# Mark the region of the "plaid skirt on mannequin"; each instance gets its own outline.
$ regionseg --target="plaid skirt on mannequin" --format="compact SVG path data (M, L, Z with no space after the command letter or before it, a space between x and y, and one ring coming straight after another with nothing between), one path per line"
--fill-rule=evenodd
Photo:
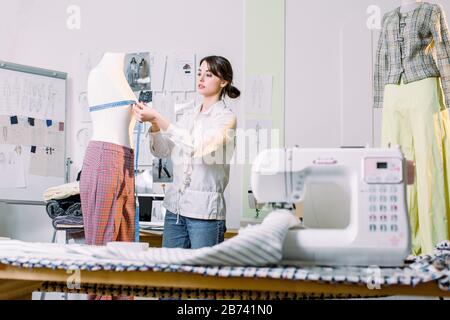
M134 151L126 147L104 142L91 141L86 151L80 181L80 194L85 234L85 243L91 245L105 245L109 242L118 241L133 242L135 235L134 160ZM119 297L88 295L88 300L128 300L133 298L119 296Z
M91 141L87 149L80 179L80 193L84 224L86 244L93 245L105 245L109 242L116 241L133 242L135 234L134 156L134 150L110 143Z

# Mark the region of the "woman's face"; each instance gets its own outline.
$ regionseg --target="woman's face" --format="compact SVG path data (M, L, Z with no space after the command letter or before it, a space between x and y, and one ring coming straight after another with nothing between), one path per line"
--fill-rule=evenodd
M208 62L204 61L199 68L197 75L197 84L198 82L197 90L199 94L206 97L219 95L222 89L226 86L227 82L214 75L209 69Z

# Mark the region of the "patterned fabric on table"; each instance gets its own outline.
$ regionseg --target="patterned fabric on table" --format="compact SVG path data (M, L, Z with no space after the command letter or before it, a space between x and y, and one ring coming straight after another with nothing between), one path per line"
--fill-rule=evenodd
M438 282L439 288L444 291L450 291L450 242L446 241L438 245L433 255L427 255L416 257L411 257L403 268L347 267L330 267L312 266L298 267L282 266L274 264L265 267L237 266L199 266L153 263L129 259L99 259L95 254L87 257L76 254L76 250L68 254L64 248L75 246L48 245L36 253L36 244L28 244L16 241L0 241L0 264L10 265L25 268L45 268L71 270L130 272L146 272L150 271L171 273L176 272L198 274L207 276L227 278L232 277L267 279L283 279L297 281L306 281L335 284L352 284L372 286L384 286L399 285L416 286L420 284L431 282ZM53 251L54 255L49 255L46 251ZM17 250L18 246L23 246L23 250ZM129 252L130 258L134 256L133 252ZM225 242L229 243L236 237ZM26 249L27 245L31 249Z

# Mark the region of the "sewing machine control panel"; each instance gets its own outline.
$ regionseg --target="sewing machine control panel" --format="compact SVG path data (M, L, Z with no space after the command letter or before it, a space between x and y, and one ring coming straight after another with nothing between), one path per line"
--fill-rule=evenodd
M391 158L366 158L364 165L364 180L369 185L368 196L369 232L374 233L394 233L399 231L399 220L401 201L401 197L403 189L403 163L401 159Z
M364 178L367 184L399 184L403 182L403 160L396 158L365 158L364 163Z
M403 182L403 162L401 159L393 158L365 158L364 161L364 180L369 184L398 184Z

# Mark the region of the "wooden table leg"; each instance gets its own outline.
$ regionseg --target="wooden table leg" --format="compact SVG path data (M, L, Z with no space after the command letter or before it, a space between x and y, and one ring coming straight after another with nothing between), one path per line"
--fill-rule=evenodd
M0 280L0 300L32 300L32 292L38 290L41 286L43 282L14 280Z

